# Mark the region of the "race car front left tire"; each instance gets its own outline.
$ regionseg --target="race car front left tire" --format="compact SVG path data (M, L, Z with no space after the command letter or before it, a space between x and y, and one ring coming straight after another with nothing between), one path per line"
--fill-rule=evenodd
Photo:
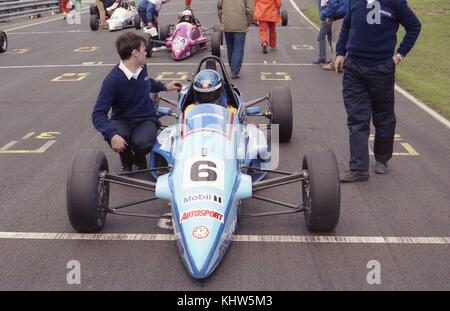
M220 32L215 32L212 34L211 41L211 51L212 55L216 56L220 58L221 56L221 36Z
M339 171L336 157L333 151L329 149L319 150L310 152L303 158L302 169L307 172L307 177L303 178L301 187L303 199L305 203L305 209L304 216L308 229L314 232L330 232L336 227L339 221L340 213L340 188Z
M7 37L5 32L1 31L0 34L0 53L2 53L6 52L8 46L8 42Z
M98 9L96 5L95 4L91 4L89 9L90 11L90 15L99 15Z
M151 58L152 56L153 49L153 45L152 40L150 35L147 35L145 39L146 39L146 50L147 54L146 56L147 58Z
M159 32L159 40L164 41L169 37L170 33L170 25L166 24L162 24L160 27Z
M97 16L95 15L91 15L90 18L90 27L92 31L97 31L99 28L99 20Z
M139 30L140 29L142 28L141 19L139 15L137 13L134 17L135 28Z
M282 86L284 87L276 87L271 90L269 94L269 106L271 114L271 124L278 124L279 128L279 142L283 143L291 140L293 129L293 110L291 93L288 87Z
M77 151L74 155L67 179L66 197L67 215L72 226L77 232L84 233L93 233L98 232L104 227L106 219L106 211L109 205L109 183L101 179L100 174L109 170L108 166L108 162L103 152L99 150L86 149Z

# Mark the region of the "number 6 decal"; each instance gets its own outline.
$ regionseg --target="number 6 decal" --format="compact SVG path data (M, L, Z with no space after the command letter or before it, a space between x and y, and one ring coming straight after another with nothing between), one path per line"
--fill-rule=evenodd
M214 162L210 161L198 161L194 163L193 164L191 168L190 177L191 181L216 181L217 179L217 174L215 169L217 168L216 164Z
M184 180L188 182L183 182L183 188L185 189L193 187L204 186L214 187L223 190L224 186L224 164L222 160L218 159L211 158L205 157L200 157L202 158L197 158L186 160L184 167Z

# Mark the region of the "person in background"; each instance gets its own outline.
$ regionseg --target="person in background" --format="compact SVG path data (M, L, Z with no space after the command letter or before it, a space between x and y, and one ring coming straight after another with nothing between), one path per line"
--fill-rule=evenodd
M186 8L190 8L190 6L192 2L192 0L184 0L185 6Z
M378 174L384 174L388 172L388 161L392 158L396 121L394 102L395 68L412 49L421 31L421 24L418 19L405 0L384 0L373 1L351 1L348 13L345 18L337 45L336 72L344 71L342 94L347 115L347 124L349 131L350 155L349 170L340 175L341 182L367 181L369 177L369 163L368 140L370 132L370 122L372 118L375 129L374 154L376 161L374 171ZM406 32L400 44L396 50L398 25L404 26ZM369 7L369 2L374 5Z
M157 19L159 15L159 13L163 4L167 3L171 0L140 0L138 7L138 13L142 20L145 26L149 28L155 27L157 23Z
M332 61L328 64L322 66L322 69L329 71L334 71L334 63L336 56L336 44L338 40L342 25L343 19L347 12L349 3L349 0L329 0L328 5L326 12L326 22L331 26L332 36L332 41L331 45L332 47ZM361 0L366 3L367 0Z
M145 39L133 32L126 32L118 37L116 44L117 51L121 59L120 63L114 67L104 80L92 113L92 121L94 126L103 136L113 150L119 154L123 171L130 171L135 164L139 170L147 168L146 154L150 152L155 142L160 124L157 117L156 107L148 94L164 91L180 91L182 86L180 82L172 81L166 85L149 77L147 73ZM108 114L111 109L111 117L108 119Z
M254 15L253 17L255 21L258 21L259 26L260 38L260 42L262 47L262 51L265 55L268 51L269 44L272 49L275 49L277 41L276 25L281 22L280 9L282 4L280 0L255 0Z
M327 40L332 50L331 39L331 25L328 23L326 23L326 13L328 6L328 0L318 0L319 8L319 14L321 21L320 29L319 34L317 39L319 47L319 58L315 61L313 61L313 65L314 64L322 65L327 63L327 48L326 44Z
M244 56L244 52L246 37L246 33L252 20L253 10L250 0L219 0L217 4L219 19L223 27L227 49L227 55L231 70L231 78L236 79L240 77L240 72Z
M105 29L107 28L106 21L106 8L108 8L115 4L115 0L96 0L96 5L98 9L100 17L100 22L99 27L103 29Z

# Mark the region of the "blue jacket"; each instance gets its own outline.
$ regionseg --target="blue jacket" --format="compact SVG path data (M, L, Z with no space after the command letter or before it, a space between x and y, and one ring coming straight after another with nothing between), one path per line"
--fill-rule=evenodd
M320 19L323 21L327 20L326 19L326 14L328 6L328 0L318 0L319 10ZM323 4L325 5L322 5Z
M129 81L117 64L104 80L98 97L92 113L92 120L95 128L104 136L105 140L109 141L114 135L118 133L117 129L113 127L108 117L108 113L111 109L111 119L131 121L136 120L149 120L156 119L156 107L149 95L150 92L155 93L165 90L165 84L148 77L147 66L144 66L136 81L133 77Z
M345 56L348 52L348 58L357 63L363 65L371 65L382 64L392 58L397 44L397 32L401 24L406 30L402 41L396 51L405 57L413 47L418 37L421 30L421 23L408 5L406 0L378 0L380 8L371 10L367 9L367 1L352 0L347 14L344 19L336 49L337 55ZM368 23L368 18L375 18L372 22ZM376 18L378 15L379 21Z
M349 0L329 0L328 5L328 7L326 13L326 18L333 20L341 19L345 16L348 9Z

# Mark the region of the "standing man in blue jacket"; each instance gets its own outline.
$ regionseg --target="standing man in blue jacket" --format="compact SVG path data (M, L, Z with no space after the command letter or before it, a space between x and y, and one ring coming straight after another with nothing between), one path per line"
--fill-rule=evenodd
M343 20L348 10L348 6L349 0L329 0L328 5L326 9L325 15L326 17L325 21L331 28L331 32L332 60L330 63L322 66L322 69L330 71L334 71L334 64L336 57L336 45L338 40L342 25Z
M179 82L173 81L166 85L147 76L145 39L133 32L127 32L118 37L116 44L117 51L121 59L121 63L114 67L104 80L92 113L92 119L94 126L103 136L115 152L119 153L123 171L131 171L134 163L139 170L147 168L145 155L150 152L155 142L159 125L156 108L150 97L150 93L156 93L162 91L180 91L182 86ZM108 114L111 109L111 118L108 118Z
M321 21L320 29L319 34L317 40L319 44L319 58L311 63L315 64L322 65L327 63L327 54L326 41L328 41L331 47L331 24L326 22L326 13L328 6L328 0L318 0L319 8L319 14Z
M394 98L395 68L410 51L413 47L419 35L421 28L420 22L405 0L350 0L349 9L344 21L337 46L336 72L344 70L343 85L343 99L347 114L347 123L349 130L350 154L349 166L350 170L341 175L341 182L367 181L369 177L369 165L368 142L370 131L370 122L372 117L375 130L374 153L376 162L375 167L375 173L384 174L388 172L388 161L392 158L396 121L394 109ZM396 51L398 25L403 25L406 31L405 36Z

